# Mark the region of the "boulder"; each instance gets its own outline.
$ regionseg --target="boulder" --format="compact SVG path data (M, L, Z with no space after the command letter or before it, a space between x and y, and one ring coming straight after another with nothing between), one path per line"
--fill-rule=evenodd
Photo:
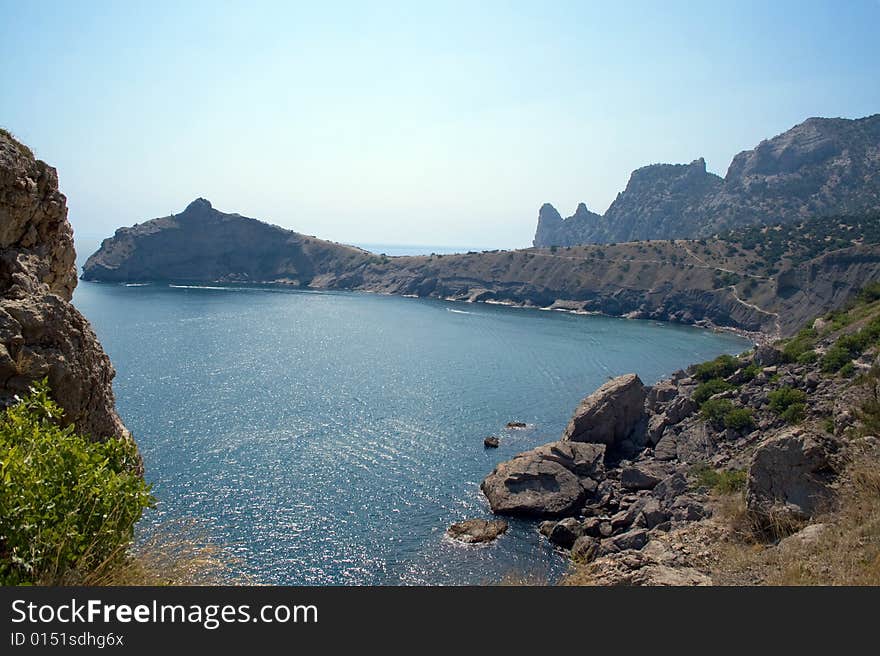
M767 344L756 346L754 357L756 363L764 367L768 367L777 365L783 362L783 355L782 351L771 345Z
M662 438L665 429L668 423L668 418L663 414L656 414L651 416L648 422L646 434L646 443L652 446L657 445Z
M576 518L571 517L560 520L556 523L549 535L549 539L552 543L565 549L570 549L575 542L581 535L583 530L580 522Z
M566 441L577 442L598 443L613 446L627 439L645 417L645 409L646 389L636 374L626 374L604 384L580 403L565 430L562 439Z
M681 473L674 473L661 481L652 489L652 494L662 505L667 506L672 504L677 497L687 491L688 485L686 477Z
M461 542L469 544L489 542L495 539L508 530L508 523L504 520L499 520L471 519L453 524L446 530L448 536Z
M483 480L481 487L494 513L505 514L556 517L574 514L580 510L588 494L596 489L597 483L604 475L603 457L605 446L557 441L520 454L511 460L499 464L491 474Z
M523 429L527 428L527 424L523 422L517 421L511 421L506 424L506 429Z
M500 444L499 438L495 436L489 436L484 439L483 443L485 448L498 448Z
M767 440L753 454L748 475L746 496L748 511L767 528L791 522L801 522L830 506L834 498L833 486L836 476L835 454L839 448L839 443L833 438L814 433L800 428L793 428Z
M570 556L573 561L584 563L589 562L595 558L599 553L600 541L594 537L584 535L577 538L572 547Z
M677 424L687 417L694 413L698 408L697 403L687 396L680 396L670 403L667 407L665 413L667 425L673 425Z
M603 552L610 553L628 550L638 550L644 547L650 538L647 530L643 528L635 528L602 541L601 546Z
M662 480L663 475L652 470L655 469L647 465L636 465L623 468L620 475L620 483L625 489L632 490L648 490L653 488Z
M646 405L649 409L654 410L658 404L663 404L667 403L676 397L679 393L678 388L672 381L662 381L647 389Z

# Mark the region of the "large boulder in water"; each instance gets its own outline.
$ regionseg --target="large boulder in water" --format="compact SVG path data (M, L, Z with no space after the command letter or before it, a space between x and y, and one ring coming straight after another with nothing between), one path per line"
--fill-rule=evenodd
M565 430L562 439L566 441L577 442L598 443L613 446L629 438L646 417L645 412L646 388L636 374L626 374L609 381L581 401Z
M500 463L490 475L485 478L481 485L481 489L489 501L493 512L503 514L556 517L574 514L581 509L588 494L592 493L604 476L604 445L585 444L557 441L520 454L508 461Z
M766 441L755 451L749 468L746 499L749 512L768 529L785 529L787 525L805 520L828 507L833 499L833 484L836 474L835 454L840 447L836 440L797 428L786 431Z

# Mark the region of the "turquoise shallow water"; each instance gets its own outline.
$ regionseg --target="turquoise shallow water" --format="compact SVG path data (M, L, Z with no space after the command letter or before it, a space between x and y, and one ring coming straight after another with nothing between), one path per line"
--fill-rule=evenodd
M239 555L242 569L258 582L276 584L448 584L493 582L511 575L555 579L566 562L539 539L532 523L514 522L509 533L489 547L461 547L444 538L445 527L455 520L488 515L488 507L477 486L498 461L559 436L577 401L611 376L635 370L648 384L691 362L744 350L749 344L736 336L659 323L365 294L236 287L132 286L81 283L73 301L91 322L118 370L115 386L119 411L139 442L159 504L141 523L142 535L172 519L191 518L203 522L213 539ZM491 433L503 437L500 449L483 450L482 439ZM532 430L507 432L501 429L510 420L528 421Z

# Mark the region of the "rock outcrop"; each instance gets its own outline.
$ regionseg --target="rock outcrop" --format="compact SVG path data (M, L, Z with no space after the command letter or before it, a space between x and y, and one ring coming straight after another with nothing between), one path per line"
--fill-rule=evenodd
M543 205L539 211L536 234L533 242L535 246L569 246L589 242L590 237L601 220L601 216L587 209L585 203L580 203L572 216L563 219L555 207L548 203Z
M511 460L498 465L492 473L482 482L481 487L494 513L533 516L560 516L576 512L582 507L587 496L593 493L604 476L603 458L605 449L603 445L557 441L520 454Z
M36 159L30 150L0 129L0 403L10 404L15 396L26 393L32 382L47 376L54 397L65 411L64 420L96 439L124 435L126 431L116 412L111 384L115 371L87 321L70 303L76 280L72 231L67 219L66 197L60 193L55 169Z
M746 500L749 511L761 525L771 528L778 524L792 525L809 519L820 512L829 510L834 496L833 487L839 468L835 461L841 446L833 436L822 436L800 428L794 428L768 439L755 450L749 469Z
M627 374L616 378L606 383L584 399L579 405L563 433L563 440L575 442L600 443L612 448L620 447L623 442L632 439L637 428L642 428L645 420L644 406L647 394L644 385L636 374Z
M645 239L696 238L739 226L770 222L794 222L812 216L870 212L880 209L880 118L880 114L854 120L835 118L811 118L783 133L735 156L724 178L708 173L701 158L688 165L657 164L634 171L625 190L619 194L603 216L594 215L583 221L563 220L542 208L534 242L537 247L564 246L586 243L622 242Z
M472 519L452 524L447 530L447 535L456 540L468 544L475 544L489 542L494 540L507 531L508 527L508 523L504 520L498 520Z

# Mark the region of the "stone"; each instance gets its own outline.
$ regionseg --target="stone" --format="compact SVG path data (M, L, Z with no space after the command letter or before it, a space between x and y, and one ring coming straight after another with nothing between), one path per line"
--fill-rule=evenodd
M641 466L632 466L624 468L621 472L620 479L621 484L625 489L634 490L648 490L654 488L662 479L663 477L652 471L648 465Z
M754 452L749 468L746 493L747 508L751 514L767 527L786 522L801 522L830 507L834 496L833 485L837 475L837 467L834 457L840 446L836 439L796 427L785 431L761 444Z
M575 518L569 518L563 519L556 523L549 535L549 539L552 543L565 549L570 549L576 540L582 533L582 527L580 522Z
M665 413L667 425L674 425L679 423L684 419L692 414L698 409L698 405L689 396L680 396L667 406Z
M519 421L511 421L506 424L506 429L523 429L527 428L527 424L523 422Z
M670 505L680 495L687 491L688 485L686 477L681 473L674 473L661 481L652 489L652 495L664 505Z
M573 561L581 563L591 562L598 554L600 547L600 543L597 538L590 536L583 535L576 539L571 548L571 552L570 556Z
M518 515L556 517L572 515L581 509L587 496L587 488L595 489L595 480L588 484L591 479L601 479L604 475L604 445L574 443L557 441L517 455L511 460L499 464L491 474L483 480L481 487L494 513Z
M488 542L494 540L508 530L508 524L505 520L497 519L493 520L477 519L472 519L452 524L447 530L447 536L464 543L471 544Z
M628 550L638 550L645 546L649 540L649 534L647 530L643 528L636 528L602 541L602 549L607 552L612 552Z
M782 351L769 344L763 344L756 347L754 357L754 361L762 367L770 367L783 363L783 355Z
M489 436L484 439L483 443L485 448L498 448L500 444L499 438L495 436Z
M549 538L550 535L557 522L552 520L545 520L540 523L538 527L539 533L544 536Z
M644 406L646 397L646 389L636 374L627 374L618 377L604 384L580 403L563 434L563 441L597 443L612 446L628 438L645 416Z
M667 417L663 414L652 415L648 421L646 436L646 443L652 446L657 445L662 438L665 429L668 423Z

